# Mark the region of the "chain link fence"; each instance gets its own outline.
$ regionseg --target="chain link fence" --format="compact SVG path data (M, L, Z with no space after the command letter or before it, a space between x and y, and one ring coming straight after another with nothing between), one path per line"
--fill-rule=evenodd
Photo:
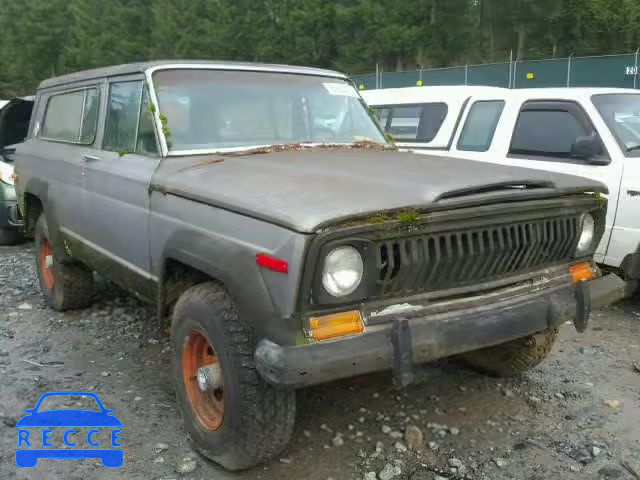
M360 89L396 88L414 86L465 85L483 85L509 88L562 87L607 87L640 88L640 79L638 75L639 51L635 53L617 55L572 57L560 59L530 60L478 65L469 65L456 67L394 72L380 72L369 74L352 76L353 80Z

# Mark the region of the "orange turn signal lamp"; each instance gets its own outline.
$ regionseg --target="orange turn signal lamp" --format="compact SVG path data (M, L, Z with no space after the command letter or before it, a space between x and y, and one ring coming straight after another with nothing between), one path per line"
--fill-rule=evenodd
M364 325L359 311L355 310L310 318L310 327L312 336L314 340L319 341L327 340L352 335L359 334L364 331Z
M569 268L574 284L577 284L583 281L592 280L595 276L595 272L593 266L588 262L584 262L577 264L573 265Z

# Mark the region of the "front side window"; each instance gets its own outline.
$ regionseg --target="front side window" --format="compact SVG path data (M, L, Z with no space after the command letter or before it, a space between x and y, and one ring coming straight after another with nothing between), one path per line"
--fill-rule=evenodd
M95 87L51 96L47 105L41 130L39 136L45 139L81 144L92 144L95 138L99 107L99 92Z
M325 77L279 73L185 69L159 70L152 75L159 109L166 121L169 148L175 151L231 149L270 145L305 143L325 143L352 144L359 141L368 141L386 144L386 140L353 86L345 80Z
M517 121L511 144L510 153L565 157L570 156L576 137L589 135L589 131L568 111L542 111L533 110L521 112Z
M594 95L592 98L593 103L615 138L622 151L629 157L640 157L640 94L631 93L629 94L624 93L622 94L606 94Z
M504 101L493 100L491 101L477 101L471 106L457 144L458 150L483 152L488 150L490 146L501 115L505 104Z
M157 156L159 155L159 151L155 131L155 126L153 114L151 108L151 103L146 86L143 91L143 92L138 129L135 152L142 155Z
M137 81L115 82L110 85L109 96L104 137L103 142L103 149L120 152L134 152L136 149L136 142L142 97L143 85L142 79Z
M85 93L84 104L82 112L82 120L80 134L80 143L87 143L85 144L93 143L95 136L97 124L99 108L99 96L96 89L86 90Z
M439 102L416 105L386 107L379 107L375 109L378 118L385 129L396 140L403 142L429 142L433 140L437 134L445 119L448 111L448 106L444 103Z

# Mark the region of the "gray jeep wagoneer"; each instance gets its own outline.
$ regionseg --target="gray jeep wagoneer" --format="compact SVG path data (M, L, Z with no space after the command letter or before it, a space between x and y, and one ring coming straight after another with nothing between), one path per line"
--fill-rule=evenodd
M582 331L588 319L592 286L598 285L599 298L617 288L617 283L600 279L591 257L604 229L604 186L592 180L538 171L398 152L387 140L347 77L333 71L274 65L203 62L160 62L116 66L48 79L39 86L27 141L16 147L18 199L27 233L35 238L37 269L42 290L51 307L61 310L86 307L92 300L92 271L99 272L157 306L158 319L171 331L173 377L186 431L199 450L228 469L243 469L272 458L288 443L294 425L296 388L381 370L391 370L398 385L409 383L415 364L452 355L494 375L514 375L535 366L549 354L560 324L572 319Z

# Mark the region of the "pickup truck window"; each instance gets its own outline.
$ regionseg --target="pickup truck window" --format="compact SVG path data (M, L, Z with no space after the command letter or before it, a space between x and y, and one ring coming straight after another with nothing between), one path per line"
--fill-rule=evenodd
M483 152L488 150L491 144L496 128L504 107L505 101L491 100L489 101L476 101L471 106L457 144L457 149L464 151L474 151Z
M39 136L44 139L79 144L93 144L95 137L99 107L99 94L97 88L90 88L53 95L49 98Z
M605 94L595 95L591 98L595 106L614 136L622 151L629 157L640 157L640 94L631 93L625 94Z
M167 119L167 126L170 131L171 151L217 150L227 148L244 148L265 145L288 144L303 142L351 144L358 141L371 141L383 144L387 143L382 131L377 126L353 85L343 79L319 76L265 72L241 72L198 69L171 69L156 71L152 76L160 111Z
M429 103L417 105L412 105L389 107L376 107L375 110L378 117L386 132L390 133L394 139L401 141L425 142L429 142L434 139L441 127L446 117L448 110L448 106L444 103L439 102L437 103Z
M597 137L597 133L585 113L575 102L559 101L531 101L525 103L520 111L512 138L509 154L545 157L565 158L579 161L587 161L576 156L573 151L576 141L582 137Z

